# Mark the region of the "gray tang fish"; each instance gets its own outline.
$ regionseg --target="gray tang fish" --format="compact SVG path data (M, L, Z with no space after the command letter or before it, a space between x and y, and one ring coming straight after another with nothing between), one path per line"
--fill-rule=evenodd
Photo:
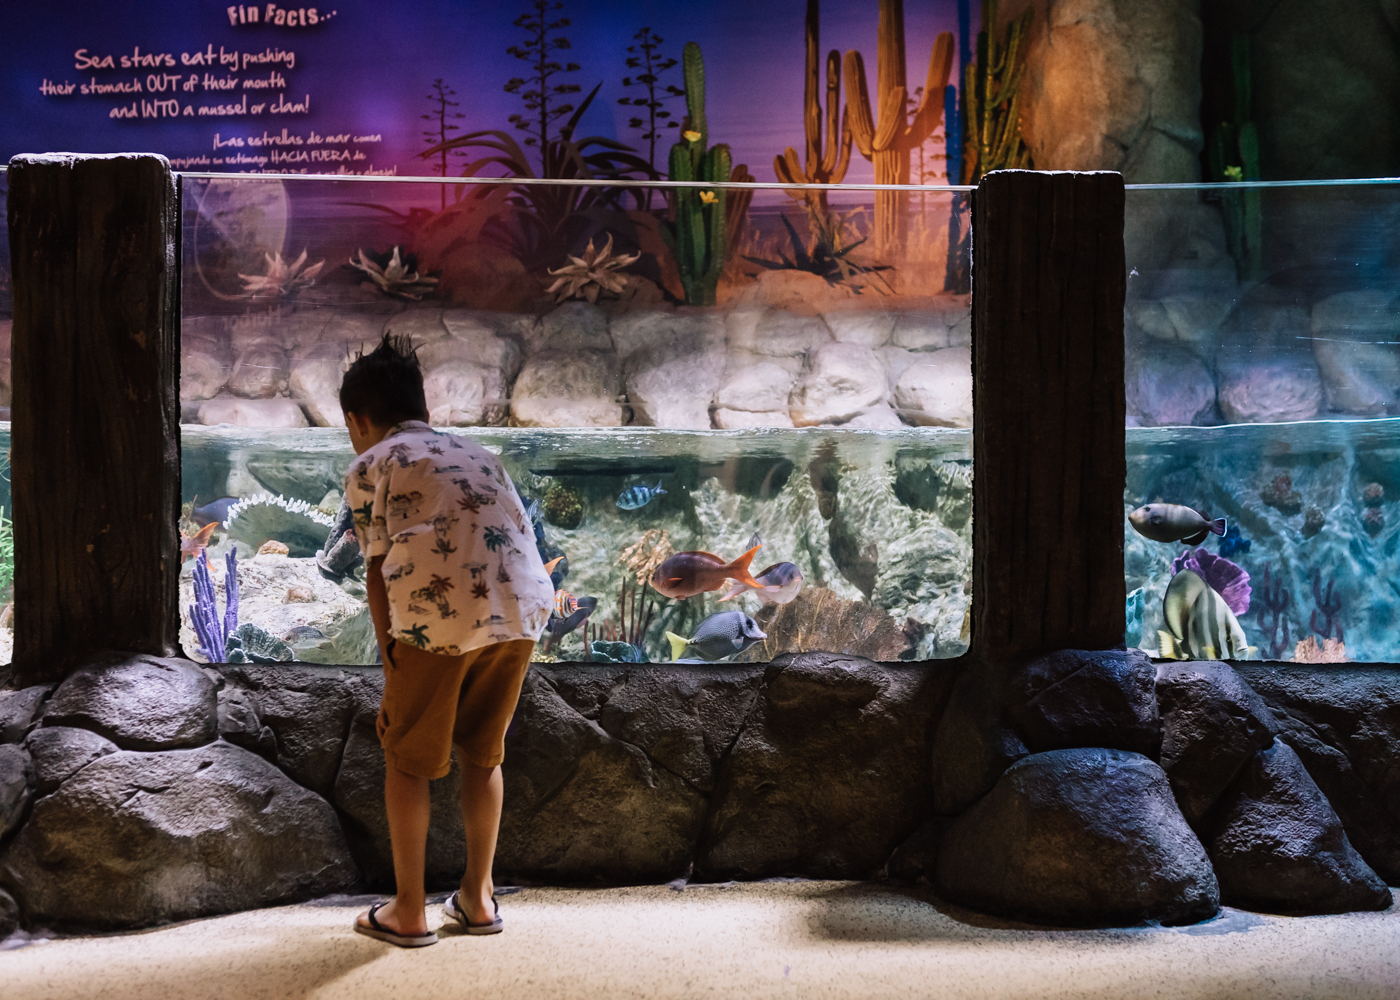
M1193 571L1183 570L1173 577L1167 588L1163 603L1164 619L1170 631L1159 630L1160 654L1163 658L1176 659L1242 660L1251 658L1257 650L1249 645L1243 629L1223 598Z
M668 631L664 634L671 646L673 660L681 659L683 654L710 661L718 660L739 653L767 637L751 616L735 610L714 614L704 620L697 629L694 636L688 639Z
M1138 508L1128 515L1129 522L1138 533L1151 540L1167 543L1179 541L1188 545L1198 545L1211 533L1224 536L1227 522L1224 518L1211 519L1200 512L1182 505L1159 503L1151 503Z

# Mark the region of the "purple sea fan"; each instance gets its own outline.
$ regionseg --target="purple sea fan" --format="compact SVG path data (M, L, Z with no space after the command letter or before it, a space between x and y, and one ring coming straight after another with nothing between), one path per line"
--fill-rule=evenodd
M218 612L214 585L204 558L196 559L193 581L195 603L190 606L192 623L200 644L200 651L210 663L226 662L226 637L237 629L239 593L236 552L231 549L226 556L225 611L221 622Z
M1249 574L1240 566L1203 548L1187 549L1172 562L1172 575L1185 570L1193 570L1214 590L1221 595L1232 612L1238 617L1248 613L1252 591Z

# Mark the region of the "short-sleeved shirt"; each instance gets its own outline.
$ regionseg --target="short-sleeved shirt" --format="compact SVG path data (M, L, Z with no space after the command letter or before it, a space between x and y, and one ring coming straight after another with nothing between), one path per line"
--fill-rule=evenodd
M382 441L359 456L346 475L346 491L360 545L367 559L383 555L382 571L388 597L391 637L436 654L457 655L498 642L538 638L553 606L553 588L536 547L532 523L500 459L470 439L435 431L424 422L408 421L394 426Z

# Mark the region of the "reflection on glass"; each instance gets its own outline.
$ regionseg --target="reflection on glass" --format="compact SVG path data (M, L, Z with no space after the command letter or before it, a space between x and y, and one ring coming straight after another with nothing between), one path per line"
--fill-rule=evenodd
M1393 183L1341 182L1299 186L1238 185L1128 191L1125 239L1129 272L1125 320L1128 459L1125 512L1152 501L1180 504L1228 522L1227 534L1190 545L1151 542L1125 524L1130 643L1163 651L1162 631L1177 639L1166 606L1168 584L1182 570L1200 575L1229 609L1259 658L1316 662L1395 660L1400 593L1395 589L1400 489L1400 312L1395 309L1400 188ZM1178 626L1210 634L1205 603L1175 612Z
M347 357L387 332L412 336L422 362L431 422L499 449L522 496L538 503L541 557L561 557L557 623L538 648L541 659L710 659L705 620L735 608L754 618L748 647L724 660L766 660L787 650L848 652L883 659L948 657L965 651L970 590L970 327L966 198L944 189L903 198L908 217L881 241L872 230L873 195L845 191L811 203L774 190L725 195L725 238L700 253L678 252L679 212L703 213L702 192L605 186L458 185L241 179L185 179L181 399L187 536L216 521L208 551L221 607L225 551L239 553L239 620L266 631L274 655L316 662L369 662L376 654L363 599L363 568L344 575L325 563L343 474L352 456L336 396ZM721 602L731 585L684 599L664 597L646 580L669 554L705 550L728 563L761 542L750 568L769 582ZM713 306L695 304L712 292L686 269L714 266ZM193 603L193 559L182 568L183 605ZM184 648L198 655L188 613Z
M10 480L10 413L12 386L11 369L11 332L13 317L13 301L8 233L8 227L0 236L0 666L11 661L14 641L12 604L14 563L13 554L13 517ZM7 217L8 174L0 170L0 217Z

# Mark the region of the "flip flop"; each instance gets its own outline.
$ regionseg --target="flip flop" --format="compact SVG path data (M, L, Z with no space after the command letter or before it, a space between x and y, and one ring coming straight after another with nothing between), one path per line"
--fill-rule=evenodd
M454 891L447 899L444 904L444 911L447 916L461 924L468 935L489 935L503 932L503 919L499 913L499 906L495 899L492 900L495 913L493 918L490 922L482 924L473 924L467 921L465 913L461 909L458 902L458 892Z
M388 903L380 903L371 907L368 913L369 926L360 923L357 918L354 927L356 932L375 939L401 947L408 948L423 947L437 943L438 937L436 933L431 931L422 935L400 935L381 925L377 919L376 912Z

